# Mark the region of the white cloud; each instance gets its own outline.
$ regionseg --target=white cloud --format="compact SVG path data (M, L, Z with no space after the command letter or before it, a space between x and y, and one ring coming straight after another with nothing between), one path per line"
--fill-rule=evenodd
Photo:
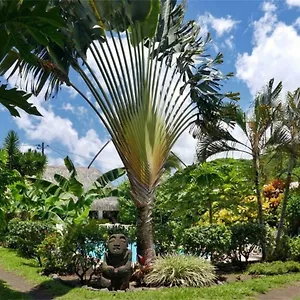
M86 107L82 106L74 106L69 103L64 103L62 107L61 108L62 110L69 111L76 115L77 117L81 118L87 115L88 113L88 111Z
M240 53L236 62L236 70L237 77L246 82L247 85L253 95L272 78L275 78L275 84L283 80L284 92L294 90L300 86L299 77L300 79L300 38L294 25L289 25L277 20L277 16L274 8L265 11L263 16L258 21L254 22L254 30L253 34L254 40L254 46L250 53Z
M54 158L50 156L47 156L47 161L48 165L53 166L59 166L64 165L64 159L62 158Z
M293 24L294 26L295 27L299 29L300 29L300 17L298 17Z
M230 33L236 26L239 22L240 21L233 20L230 16L218 18L214 16L207 12L203 15L198 16L198 22L201 27L201 31L203 35L210 31L208 30L211 28L215 31L218 37L220 37L227 33Z
M300 0L286 0L287 5L291 7L296 6L296 7L300 7Z
M276 11L277 8L275 4L271 2L265 1L264 3L263 1L262 7L262 11L267 12L272 12Z
M29 150L36 150L36 146L32 145L28 145L28 144L21 143L19 148L22 153L23 151L23 153L28 151Z
M29 141L33 141L39 143L43 141L51 147L52 147L53 143L60 144L60 148L64 147L66 151L55 150L57 152L67 156L69 154L74 163L81 166L87 166L94 156L104 144L106 140L100 138L94 129L88 130L85 135L80 136L73 123L68 119L55 114L51 108L46 108L42 96L36 97L32 96L30 100L37 106L38 110L42 113L43 117L39 117L31 116L21 111L20 110L21 118L14 119L19 129L24 130ZM107 170L116 167L120 165L119 161L112 149L110 154L109 150L107 154L110 158L110 165L104 161L96 161L94 166L99 167L103 170ZM50 164L63 164L62 158L54 158L50 155L48 158Z
M233 41L234 38L232 34L231 36L224 41L224 43L229 49L233 49L234 46Z
M64 103L62 107L63 110L68 111L74 112L75 108L74 110L74 106L73 106L69 103Z
M172 150L184 163L188 165L192 164L195 160L195 156L196 152L195 152L197 141L197 140L193 138L188 129L180 136L180 137L174 146Z
M63 87L67 92L69 96L71 99L75 99L78 95L78 92L73 88L69 86L64 85Z

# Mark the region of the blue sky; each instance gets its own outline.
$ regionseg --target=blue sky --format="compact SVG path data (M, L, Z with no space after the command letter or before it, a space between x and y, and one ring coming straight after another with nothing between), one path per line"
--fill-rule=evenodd
M213 41L208 51L213 57L219 51L224 54L224 64L221 69L225 72L235 72L235 77L224 84L224 90L237 92L241 92L240 104L246 111L256 92L272 78L277 82L282 80L284 85L284 92L295 89L300 86L300 0L262 1L188 0L186 19L195 19L202 27L202 33L210 31ZM15 130L19 135L23 150L30 148L35 149L37 144L45 143L50 165L62 165L64 156L69 155L76 164L82 166L87 166L94 155L110 137L95 114L75 92L68 88L63 88L57 97L45 102L42 96L36 98L32 96L32 101L36 104L44 117L38 118L22 114L22 118L12 118L6 110L0 107L0 145L9 130ZM192 163L195 155L195 142L187 131L174 147L174 151L187 163ZM96 161L94 166L104 171L122 165L111 143ZM78 80L77 76L72 74L72 80Z

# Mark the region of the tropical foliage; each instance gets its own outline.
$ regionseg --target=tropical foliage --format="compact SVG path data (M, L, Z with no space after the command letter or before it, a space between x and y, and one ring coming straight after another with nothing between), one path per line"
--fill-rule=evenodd
M20 147L20 143L18 135L15 131L9 131L4 140L3 149L7 151L8 157L7 165L10 170L16 170L23 176L30 175L28 176L38 175L42 174L46 166L47 160L46 156L34 150L29 149L29 150L25 152L21 152Z
M199 38L199 27L195 21L184 22L184 4L176 5L174 1L146 0L142 5L140 1L100 1L90 2L84 1L58 2L52 7L54 3L45 1L30 7L30 0L19 3L8 1L1 6L1 13L5 15L4 26L9 43L2 55L3 59L1 66L3 74L15 63L19 67L12 70L11 74L23 72L23 86L29 86L36 95L47 85L46 97L56 93L61 84L65 83L75 89L89 104L106 127L125 167L132 187L133 198L138 214L138 248L142 255L148 250L153 249L152 210L155 190L160 178L164 164L172 147L182 132L200 115L202 119L214 118L224 96L219 93L220 80L227 79L216 68L222 61L222 55L218 54L213 60L204 53L209 39ZM20 45L13 44L10 34L16 31L15 15L22 16L32 14L33 19L29 25L26 18L19 28L26 28L20 37L26 41ZM70 68L76 71L92 94L97 104L89 100L78 86L74 85L69 77ZM235 98L235 94L226 95ZM31 25L37 25L33 30Z
M277 152L281 151L287 153L289 157L289 161L287 171L284 194L282 202L281 213L276 240L278 246L283 229L284 223L286 213L287 203L289 195L289 191L292 180L292 173L296 163L296 159L299 153L299 145L300 141L299 139L300 121L299 117L300 107L300 88L293 92L294 93L288 92L286 99L286 103L282 104L281 114L274 126L274 130L272 133L271 138L269 142L271 145L275 145L275 151Z
M273 125L278 116L281 106L279 99L282 88L282 81L273 89L274 79L271 79L265 88L255 97L252 110L248 116L239 108L232 115L232 122L239 127L245 136L246 142L236 139L223 122L219 121L217 125L212 126L208 125L206 129L195 133L199 140L197 150L197 154L199 161L203 161L212 156L221 152L235 151L239 151L248 155L252 158L253 170L253 180L255 185L258 216L259 224L264 225L263 210L263 204L261 192L261 179L260 158L266 149L270 131L272 131ZM263 244L263 256L265 259L265 247Z

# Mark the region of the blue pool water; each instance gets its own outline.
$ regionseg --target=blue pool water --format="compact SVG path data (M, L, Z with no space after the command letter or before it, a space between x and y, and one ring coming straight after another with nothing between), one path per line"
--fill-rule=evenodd
M128 247L132 252L132 261L134 264L137 260L137 248L136 243L132 243L134 244L129 244ZM95 255L96 257L95 252L90 252L90 256L95 257ZM105 259L104 258L104 253L101 257L101 260Z

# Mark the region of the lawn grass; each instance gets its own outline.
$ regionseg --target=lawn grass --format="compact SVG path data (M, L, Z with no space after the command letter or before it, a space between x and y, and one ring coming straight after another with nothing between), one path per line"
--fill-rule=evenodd
M230 300L237 299L242 300L257 294L263 293L287 283L291 283L300 280L300 273L272 276L248 280L244 282L239 282L204 288L177 288L146 291L128 292L121 292L113 293L93 291L82 288L69 288L60 283L39 274L40 269L37 266L37 262L33 260L28 260L20 257L13 251L4 248L0 248L0 264L5 270L14 272L22 276L35 285L43 284L56 299L65 300L94 299L109 300L116 300L120 299L125 300L174 300L191 299L214 300ZM23 295L9 289L4 283L0 281L0 299L25 299Z
M25 300L30 299L29 297L20 292L12 290L9 285L5 282L1 280L0 281L0 299L10 300L11 299L20 299Z

